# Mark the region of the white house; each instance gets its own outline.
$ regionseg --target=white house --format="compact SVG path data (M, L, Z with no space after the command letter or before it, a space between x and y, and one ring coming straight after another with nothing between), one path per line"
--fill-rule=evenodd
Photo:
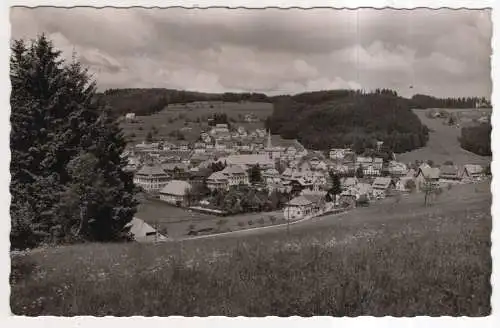
M147 192L157 192L163 188L167 184L169 179L169 176L159 165L149 164L142 167L134 176L133 180L135 184L143 188Z
M125 115L125 119L128 121L133 121L135 118L135 113L128 113Z
M294 198L287 203L284 209L284 216L286 219L291 221L313 216L319 212L322 208L323 199L324 199L322 195L317 195L313 194L311 195L302 195Z

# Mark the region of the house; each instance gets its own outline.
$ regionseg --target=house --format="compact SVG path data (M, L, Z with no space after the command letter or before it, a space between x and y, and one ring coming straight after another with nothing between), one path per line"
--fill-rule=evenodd
M262 172L262 177L265 183L268 185L272 183L277 183L281 182L281 178L279 173L276 169L272 168L273 169L269 169Z
M309 195L301 195L290 200L286 205L284 209L284 218L290 221L301 219L306 217L313 216L321 211L324 200L324 197L321 195L307 194Z
M460 171L458 167L454 165L442 165L440 168L440 180L446 182L456 182L460 181L462 177L461 176Z
M406 165L403 163L402 163L395 161L390 161L388 167L388 173L392 176L403 176L408 173L408 169Z
M155 193L162 189L169 181L169 175L158 165L152 164L148 164L143 166L140 170L135 173L133 180L135 185L139 186L147 192Z
M160 200L167 202L167 203L179 206L185 206L188 202L188 196L191 186L188 182L179 180L171 180L166 186L160 190Z
M228 177L221 172L214 172L208 177L206 181L207 187L209 189L212 191L217 190L227 190L229 186L229 181Z
M183 163L163 163L161 166L164 171L170 176L174 179L179 180L184 180L188 178L189 174L189 170L187 165Z
M249 183L249 178L247 173L241 166L237 165L228 165L220 172L227 177L228 183L229 186L244 185L248 185Z
M193 170L190 170L188 180L192 187L197 186L202 186L205 181L212 173L211 169L207 168L197 168Z
M357 156L355 164L356 168L357 168L361 166L364 169L369 166L372 165L373 161L374 160L370 157Z
M395 187L394 183L390 177L377 177L372 184L373 192L374 196L378 198L387 196L389 192L391 187Z
M427 165L419 168L417 173L415 177L416 190L421 191L425 185L426 182L430 182L433 186L438 187L439 185L440 169L438 168L431 168L431 167Z
M381 171L383 167L383 158L375 157L373 160L373 167L378 170Z
M333 160L340 160L344 159L346 152L350 151L350 149L331 149L329 152L329 158Z
M379 169L373 165L370 165L362 167L363 169L363 174L366 176L380 176L381 174L381 169Z
M341 179L341 188L345 190L356 186L359 182L357 178L355 177L348 177Z
M135 118L135 113L127 113L125 116L125 120L129 121L133 121Z
M144 242L144 243L148 242L165 241L167 238L161 234L156 230L144 221L140 219L134 217L130 222L125 225L125 228L128 228L135 241L140 242Z
M465 164L461 175L464 180L469 181L476 181L480 180L485 177L484 176L484 169L481 165Z

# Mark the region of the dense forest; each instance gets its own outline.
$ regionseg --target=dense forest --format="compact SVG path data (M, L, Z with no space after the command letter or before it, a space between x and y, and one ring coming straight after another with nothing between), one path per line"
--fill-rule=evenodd
M213 101L236 102L244 101L259 102L268 102L272 101L264 94L252 93L234 93L212 94L189 91L157 88L152 88L148 89L111 89L107 90L103 93L96 94L97 98L112 107L115 114L121 116L133 111L136 115L150 115L160 111L170 104L185 104L200 101Z
M289 97L283 96L276 99L274 113L266 122L267 128L285 138L297 138L307 147L320 150L326 150L332 147L352 146L356 152L360 153L369 148L375 148L377 141L383 141L385 146L397 153L408 151L425 145L428 139L428 130L411 110L409 100L399 97L395 92L388 90L379 90L369 93L347 90L337 90L307 93Z
M491 107L491 103L483 97L483 98L474 97L442 98L438 98L426 95L416 94L411 99L411 104L413 108L423 109L432 108L475 108L477 103L482 107Z
M476 154L484 156L492 156L491 147L491 137L490 137L492 128L490 124L483 123L477 126L467 127L462 128L461 132L461 136L459 139L462 148L466 150L470 151Z

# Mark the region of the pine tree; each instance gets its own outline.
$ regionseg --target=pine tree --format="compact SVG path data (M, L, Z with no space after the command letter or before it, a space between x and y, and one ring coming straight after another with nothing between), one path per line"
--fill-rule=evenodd
M68 64L59 58L61 54L43 34L28 45L23 40L13 41L10 76L12 85L11 100L11 191L12 197L11 214L13 225L11 237L12 245L20 248L23 244L22 239L30 239L30 245L24 242L25 247L48 240L55 228L66 239L71 239L74 218L88 217L69 210L62 198L67 200L73 189L75 195L82 192L103 195L90 200L72 199L85 213L92 213L92 218L77 232L78 238L105 240L115 239L125 224L131 220L137 204L134 199L135 190L131 176L122 171L126 163L120 156L126 144L116 122L100 104L95 102L96 85L88 73L75 58ZM76 169L80 164L93 170L99 177L85 178L84 170ZM89 158L86 152L98 160L94 164Z

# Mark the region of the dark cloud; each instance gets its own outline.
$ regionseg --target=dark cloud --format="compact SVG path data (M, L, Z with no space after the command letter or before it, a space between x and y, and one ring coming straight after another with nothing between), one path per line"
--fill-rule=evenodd
M112 87L165 87L217 92L222 91L257 91L271 94L333 88L367 88L388 87L398 89L401 93L426 92L440 96L469 95L489 96L491 92L490 67L491 43L491 12L487 10L380 10L366 9L353 11L325 9L309 10L233 10L221 9L199 10L173 9L103 9L81 8L74 9L40 8L35 9L15 8L11 11L12 34L14 38L31 38L44 31L68 56L75 49L84 63L94 72L101 89Z

